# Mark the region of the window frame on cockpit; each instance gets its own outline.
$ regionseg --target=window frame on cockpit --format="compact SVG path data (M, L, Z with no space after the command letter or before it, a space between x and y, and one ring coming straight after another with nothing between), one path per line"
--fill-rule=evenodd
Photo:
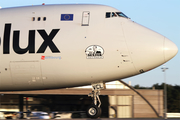
M130 18L123 13L123 12L116 12L116 13L119 17Z
M129 17L127 17L124 13L120 12L106 12L105 17L106 18L120 17L126 18L129 19Z

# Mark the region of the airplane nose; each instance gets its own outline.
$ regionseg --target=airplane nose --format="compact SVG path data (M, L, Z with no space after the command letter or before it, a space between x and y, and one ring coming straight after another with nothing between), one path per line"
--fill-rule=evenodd
M177 54L178 50L177 46L170 40L166 38L165 37L164 44L164 52L165 62L166 62L171 59Z

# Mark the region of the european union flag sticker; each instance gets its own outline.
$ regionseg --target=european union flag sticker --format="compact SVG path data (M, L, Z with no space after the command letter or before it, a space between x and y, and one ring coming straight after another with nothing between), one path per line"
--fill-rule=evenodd
M61 21L73 21L73 14L61 14Z

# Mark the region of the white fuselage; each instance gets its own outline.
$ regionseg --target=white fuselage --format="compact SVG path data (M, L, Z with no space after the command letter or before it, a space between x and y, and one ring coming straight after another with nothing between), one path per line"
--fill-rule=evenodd
M14 8L0 9L0 37L1 41L0 54L0 90L25 90L48 89L85 85L98 82L106 82L133 76L145 72L158 66L166 62L175 56L178 50L175 44L163 36L132 21L125 17L112 17L106 18L106 12L121 12L111 7L99 5L76 5L55 5L35 6Z

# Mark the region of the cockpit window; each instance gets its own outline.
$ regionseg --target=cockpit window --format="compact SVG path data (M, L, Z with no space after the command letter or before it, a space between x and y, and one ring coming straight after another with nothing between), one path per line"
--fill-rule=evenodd
M106 18L117 17L121 17L128 18L124 13L120 12L106 12Z
M128 18L124 13L120 12L116 12L116 13L119 17L123 17Z
M106 12L106 18L110 18L111 16L111 12Z
M112 12L112 17L117 17L116 13L114 12Z

